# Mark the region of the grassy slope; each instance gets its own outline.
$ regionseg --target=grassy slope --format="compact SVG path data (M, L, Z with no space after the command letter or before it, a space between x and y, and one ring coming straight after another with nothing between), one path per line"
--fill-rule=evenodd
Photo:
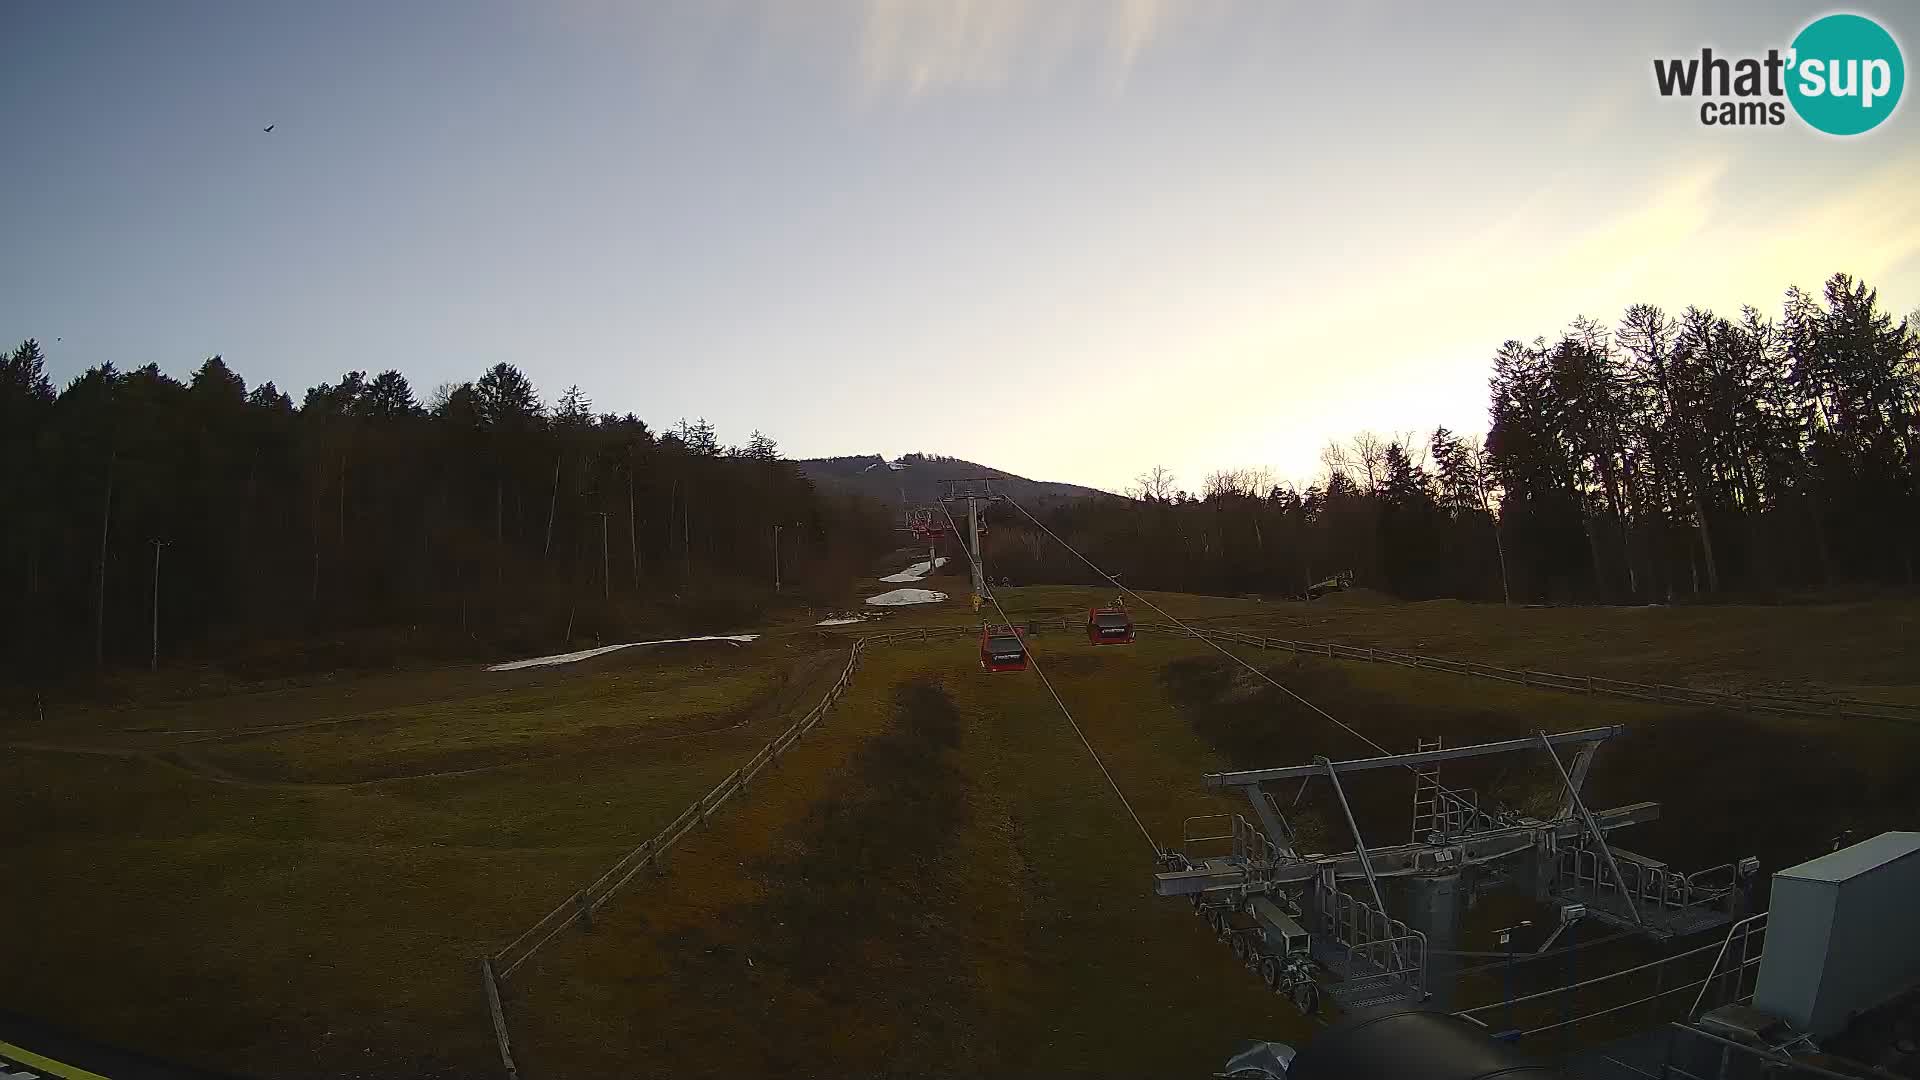
M1411 604L1369 603L1365 597L1339 598L1325 604L1285 606L1263 622L1301 639L1345 641L1525 665L1544 670L1724 688L1835 689L1894 700L1917 700L1913 685L1920 680L1920 609L1910 600L1809 606L1518 608L1439 601Z
M465 776L358 786L259 786L211 781L150 758L20 752L0 756L0 820L23 824L0 841L9 879L32 887L0 890L0 969L35 975L0 983L0 1005L176 1059L267 1075L466 1075L487 1068L492 1042L479 1018L475 958L505 941L743 761L774 731L775 718L749 706L766 691L766 671L726 655L701 661L649 659L582 678L553 671L501 692L456 671L445 680L493 707L531 710L528 725L569 753ZM385 704L374 757L356 770L388 766L411 772L427 756L460 746L474 698L407 708L392 707L380 680L363 680L361 692ZM324 774L362 743L360 725L337 725L244 741L245 753L300 762L311 752ZM638 740L689 719L662 712L649 684L689 689L710 723L748 719L749 725L704 736L575 746L565 736L609 729ZM831 665L811 665L788 693L816 699ZM89 734L108 744L126 716L112 712ZM219 726L227 715L217 706L198 724L183 710L179 726ZM70 740L87 733L83 717L66 716L57 725ZM395 751L423 730L440 751Z
M525 985L512 1013L528 1058L547 1076L590 1076L625 1067L699 1076L765 1071L1152 1075L1194 1069L1245 1037L1298 1038L1303 1023L1236 966L1179 903L1150 896L1148 849L1034 675L978 675L964 641L877 650L814 755L694 843L666 881L617 905L594 936L570 938ZM1620 722L1633 733L1602 756L1592 784L1599 804L1663 798L1669 816L1627 842L1688 869L1753 853L1774 868L1815 853L1845 824L1867 831L1920 813L1920 741L1904 730L1815 731L1806 725L1577 697L1419 671L1263 656L1278 677L1375 740L1398 749L1434 733L1459 741ZM1363 744L1190 642L1144 639L1133 649L1093 650L1057 633L1034 641L1036 655L1157 840L1174 841L1186 815L1239 808L1207 796L1198 777L1209 769L1366 752ZM1551 801L1554 779L1545 763L1519 761L1450 771L1448 778L1522 805ZM1387 774L1351 792L1364 827L1376 842L1405 835L1408 797L1404 777ZM906 703L932 692L959 716L957 738L931 734ZM1331 848L1348 846L1332 810L1315 792L1303 813L1313 838ZM1513 913L1489 902L1470 916L1468 948L1492 948L1479 938ZM869 752L919 739L919 755ZM951 772L959 772L964 812L954 813Z
M744 699L772 692L780 670L750 666L750 652L721 653L700 664L650 665L631 671L611 670L590 679L553 679L531 686L450 699L426 708L406 707L361 713L348 739L327 725L301 729L262 738L219 743L212 753L228 771L321 782L477 767L534 753L548 754L613 749L641 740L657 743L718 733L746 718L731 709Z
M984 679L964 649L947 644L876 650L830 725L737 812L687 844L666 880L613 906L597 928L542 957L512 1009L529 1067L554 1076L595 1076L637 1067L674 1075L735 1075L765 1071L1027 1075L1191 1064L1189 1037L1208 1044L1253 1031L1297 1035L1300 1025L1209 941L1184 905L1150 897L1151 853L1031 675ZM1199 771L1218 763L1163 702L1152 723L1089 721L1089 730L1161 835L1190 809ZM1151 699L1151 670L1118 658L1059 673L1063 694L1104 669L1129 670L1127 697ZM916 717L916 708L952 713L952 733Z
M1532 608L1445 601L1402 603L1364 590L1331 596L1311 604L1147 592L1144 596L1179 619L1217 620L1294 639L1377 646L1571 674L1681 683L1709 688L1838 691L1873 699L1920 701L1920 606L1909 599L1826 605ZM998 590L1009 617L1084 615L1086 608L1112 600L1111 587L1043 586ZM902 609L884 625L956 625L996 616L969 612L963 580L959 583L949 603ZM1159 615L1134 604L1137 620L1163 622Z
M196 746L207 762L260 779L355 780L500 753L559 756L466 776L361 786L246 786L190 776L158 759L15 753L0 758L0 818L27 826L0 842L11 876L38 891L0 890L0 968L37 974L0 988L0 1005L71 1023L92 1034L189 1060L272 1075L470 1073L492 1067L473 963L748 756L774 727L773 709L750 710L748 727L720 731L768 687L763 671L726 659L700 663L636 657L532 674L416 673L201 705L51 718L32 738L147 751L273 722L352 721ZM1242 1037L1298 1038L1302 1022L1233 963L1179 903L1150 896L1148 849L1033 674L981 677L964 640L876 650L831 720L676 853L666 878L639 881L585 934L567 934L516 977L508 1010L532 1076L662 1072L1190 1073ZM1319 704L1387 746L1626 721L1635 733L1600 759L1597 802L1665 799L1669 819L1628 844L1688 867L1754 852L1773 868L1809 853L1841 826L1913 820L1919 748L1906 730L1734 718L1536 691L1431 672L1251 654ZM1228 809L1198 784L1209 769L1363 751L1363 746L1187 641L1145 638L1132 649L1091 650L1068 635L1043 634L1034 650L1156 838L1171 843L1186 815ZM1884 643L1907 614L1879 607L1863 613L1794 609L1844 644L1816 647L1790 623L1768 623L1775 644L1755 639L1749 610L1686 611L1687 633L1665 626L1611 673L1654 678L1661 664L1779 679L1799 670L1829 681L1898 682L1906 642ZM1343 600L1306 609L1219 598L1167 597L1176 615L1327 619L1319 636L1403 633L1435 652L1592 656L1609 639L1568 613L1419 605L1377 611ZM1369 835L1398 836L1406 826L1403 783L1355 793ZM1014 616L1084 609L1100 592L1060 588L1005 591ZM1524 770L1448 775L1525 802L1545 780ZM954 604L901 613L880 625L951 625L970 616ZM802 707L832 665L806 671L777 691ZM1346 845L1311 799L1307 816L1329 848ZM752 658L800 654L769 640Z

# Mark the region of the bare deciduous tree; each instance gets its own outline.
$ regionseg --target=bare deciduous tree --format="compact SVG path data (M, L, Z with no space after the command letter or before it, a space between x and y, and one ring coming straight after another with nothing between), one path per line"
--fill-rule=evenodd
M1386 455L1390 441L1371 431L1363 431L1351 437L1347 446L1343 446L1337 441L1331 441L1322 452L1322 460L1330 477L1334 472L1351 471L1364 479L1363 490L1369 494L1377 494L1386 476Z
M1126 493L1130 496L1143 501L1166 503L1172 501L1177 491L1177 486L1174 474L1163 466L1155 465L1150 471L1137 477Z

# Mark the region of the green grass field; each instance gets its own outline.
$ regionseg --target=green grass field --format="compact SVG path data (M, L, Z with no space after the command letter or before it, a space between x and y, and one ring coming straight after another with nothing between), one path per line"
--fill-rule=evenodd
M612 655L585 671L555 668L513 673L458 672L371 679L296 695L294 708L279 691L264 710L219 704L58 716L0 759L0 819L11 823L0 842L9 880L22 887L0 890L0 968L33 976L8 983L0 1006L177 1060L262 1075L472 1075L492 1053L474 965L642 837L659 828L764 743L796 702L815 700L835 673L829 652L771 644L756 652L707 645L698 654ZM232 734L287 715L320 725L209 741L207 729ZM493 767L424 779L377 779L475 766L482 756ZM371 703L364 717L346 712L359 699Z
M410 672L149 708L64 712L11 732L0 774L0 848L17 889L0 891L0 967L36 977L0 985L0 1006L167 1057L256 1075L475 1075L498 1069L475 965L747 758L831 683L853 631L967 622L965 603L952 602L828 634L790 626L750 647L624 652L569 668ZM505 1005L527 1077L669 1074L1195 1074L1216 1067L1238 1039L1302 1037L1307 1024L1233 962L1183 903L1150 895L1151 851L1035 674L981 675L967 638L872 649L849 694L815 732L603 911L591 931L568 931L513 976ZM1453 743L1614 722L1631 735L1601 752L1591 785L1597 805L1659 798L1667 815L1623 843L1688 869L1753 853L1772 869L1820 852L1841 828L1910 827L1920 806L1920 732L1884 723L1755 718L1554 693L1434 672L1241 651L1288 686L1391 750L1437 733ZM1909 607L1592 610L1389 604L1354 595L1310 607L1221 598L1154 596L1179 618L1225 618L1287 634L1629 678L1716 678L1728 685L1813 686L1910 699L1920 681ZM1145 635L1131 648L1092 649L1071 633L1034 638L1034 655L1158 843L1177 843L1185 817L1236 809L1202 789L1204 771L1372 751L1195 641ZM1398 777L1354 787L1355 809L1371 840L1405 837L1408 792ZM1515 762L1447 776L1518 805L1543 797L1551 769ZM1014 618L1084 610L1098 589L1003 590ZM1301 817L1310 846L1347 847L1333 813L1310 797ZM1487 906L1470 919L1470 939L1500 914Z
M1294 639L1371 646L1556 672L1650 682L1672 682L1712 689L1837 692L1875 700L1920 701L1920 604L1910 597L1835 604L1531 608L1442 600L1404 604L1366 590L1330 594L1314 603L1145 592L1144 597L1176 618L1226 624ZM1016 621L1037 615L1082 617L1089 606L1103 606L1115 596L1112 587L1042 586L997 590L1003 609ZM947 603L899 609L875 625L948 625L997 618L989 605L978 616L968 610L965 577L947 576L930 579L953 597ZM1128 601L1139 621L1164 621L1159 614Z
M693 842L659 897L622 906L619 914L545 958L523 983L524 1056L545 1075L599 1075L638 1060L675 1074L711 1075L790 1071L1163 1075L1213 1066L1236 1039L1300 1037L1306 1026L1229 958L1180 903L1150 896L1151 853L1033 673L981 676L965 641L877 651L836 722L823 801L817 776L795 767L758 804ZM1920 732L1808 734L1793 725L1532 690L1426 671L1254 656L1306 697L1391 748L1437 732L1456 742L1623 722L1633 735L1603 752L1592 786L1600 805L1662 797L1670 816L1627 842L1692 869L1754 853L1774 868L1822 852L1836 830L1908 823L1920 806ZM1219 767L1306 762L1314 753L1367 754L1365 746L1193 642L1144 638L1133 649L1090 649L1067 635L1041 636L1034 654L1158 842L1177 841L1185 816L1238 808L1207 796L1198 777ZM1546 763L1522 761L1449 775L1519 805L1551 796L1556 781ZM1353 786L1356 812L1371 839L1404 838L1409 804L1404 777ZM1348 847L1328 806L1310 798L1303 818L1309 846ZM1490 904L1469 920L1469 935L1489 933L1503 913ZM1725 761L1721 785L1701 782Z

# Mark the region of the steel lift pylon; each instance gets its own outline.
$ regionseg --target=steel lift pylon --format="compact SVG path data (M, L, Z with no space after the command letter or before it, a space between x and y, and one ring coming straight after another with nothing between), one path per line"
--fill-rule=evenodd
M1562 927L1586 917L1663 941L1723 925L1742 917L1758 861L1749 859L1689 876L1609 843L1611 832L1660 817L1658 803L1643 802L1589 811L1581 795L1598 747L1626 730L1611 726L1450 748L1433 739L1411 753L1206 775L1207 788L1244 796L1254 812L1188 818L1180 851L1165 852L1153 883L1158 896L1184 896L1265 983L1311 1014L1325 995L1346 1008L1451 997L1452 969L1465 912L1478 894L1515 887L1561 908ZM1487 809L1472 790L1447 788L1439 778L1443 762L1543 750L1552 760L1561 794L1554 816L1543 819L1504 808ZM1414 779L1412 836L1407 843L1368 846L1348 803L1345 783L1361 773L1409 769ZM1304 853L1274 793L1275 785L1298 782L1293 807L1319 779L1325 779L1356 846L1337 854ZM1571 764L1561 761L1561 749L1572 750Z
M980 545L981 526L980 517L981 505L1005 500L1005 496L994 487L995 482L991 477L965 480L946 481L942 500L942 504L964 502L968 512L969 536L961 540L971 554L972 590L974 597L986 598L991 595L990 586L984 571L984 555Z

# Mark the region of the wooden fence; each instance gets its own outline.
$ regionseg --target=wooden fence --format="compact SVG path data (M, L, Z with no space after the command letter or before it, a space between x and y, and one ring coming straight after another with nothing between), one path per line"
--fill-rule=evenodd
M1724 691L1501 667L1472 661L1428 656L1386 649L1327 642L1310 642L1215 628L1185 629L1176 625L1140 624L1138 630L1175 634L1269 650L1284 650L1300 655L1389 664L1485 678L1532 687L1592 695L1611 696L1664 704L1699 705L1748 713L1759 712L1920 723L1920 703L1869 701L1855 698L1799 696L1758 691Z
M1610 696L1671 705L1699 705L1746 713L1759 712L1920 723L1920 703L1875 701L1837 696L1794 695L1759 691L1722 691L1503 667L1471 661L1422 655L1375 647L1287 639L1214 626L1186 626L1145 622L1136 624L1137 631L1195 637L1216 642L1317 657L1398 665L1490 679L1531 687L1591 695ZM1031 634L1058 626L1064 632L1084 631L1084 622L1072 614L1026 619L1021 625ZM977 625L943 628L949 633L978 634Z
M850 686L867 647L903 641L925 641L937 637L975 634L972 627L932 627L909 629L865 636L854 641L842 672L820 701L656 834L629 850L593 881L582 886L506 946L482 960L483 983L504 1069L510 1080L518 1080L497 985L570 926L586 923L626 884L648 867L659 867L670 850L682 837L712 817L725 802L746 790L752 781L797 741L817 726Z

